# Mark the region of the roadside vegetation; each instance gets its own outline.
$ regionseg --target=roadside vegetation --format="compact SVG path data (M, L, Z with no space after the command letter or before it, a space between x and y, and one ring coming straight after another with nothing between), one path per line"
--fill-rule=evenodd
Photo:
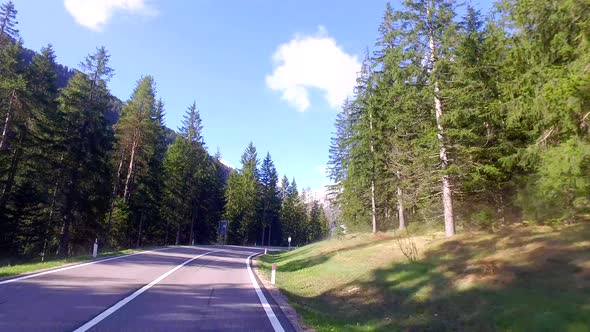
M271 263L277 262L277 284L308 325L320 331L441 331L452 330L475 331L590 331L590 223L586 222L576 225L555 227L541 226L510 226L493 233L483 232L467 232L446 240L442 232L411 237L418 251L417 259L413 262L401 252L396 233L354 234L305 246L293 251L266 255L259 258L259 265L263 272L268 274Z
M203 135L203 124L197 103L193 101L185 111L181 127L175 130L166 127L166 112L180 113L184 110L166 109L164 101L158 96L156 79L149 75L139 77L128 100L122 102L110 92L109 83L116 70L110 67L110 55L106 48L100 47L86 57L76 70L56 63L57 51L49 44L37 53L26 48L19 32L18 11L13 1L0 1L0 264L37 260L40 256L53 259L69 257L88 250L97 238L103 248L116 249L147 246L220 243L286 245L289 236L296 246L323 238L327 233L327 222L322 203L305 190L298 190L295 179L284 175L281 181L270 154L261 159L253 143L248 144L242 157L239 170L223 165L221 153L210 153Z
M19 263L12 265L0 266L0 280L3 278L15 276L40 270L48 269L72 263L87 261L92 259L92 255L82 255L61 259L55 259L42 262L37 262ZM125 249L127 250L122 250L106 252L98 255L98 258L129 254L143 250L148 250L146 249Z

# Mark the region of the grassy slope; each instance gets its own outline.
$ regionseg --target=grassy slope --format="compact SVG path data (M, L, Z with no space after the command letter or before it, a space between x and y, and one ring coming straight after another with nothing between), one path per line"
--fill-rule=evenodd
M352 235L343 240L330 240L310 245L294 251L264 256L259 259L261 267L267 274L271 262L277 262L278 269L277 283L307 323L320 331L464 330L471 331L590 331L590 222L557 230L546 227L510 227L493 234L483 233L464 233L448 241L436 236L423 236L414 238L421 256L417 262L410 262L402 255L390 234L372 235L366 234Z
M39 270L57 267L63 265L71 263L80 262L92 259L91 255L85 255L56 260L52 260L45 262L28 263L20 264L9 266L0 266L0 278L9 277L25 273L33 272ZM127 254L129 254L140 250L130 249L125 250L115 251L100 254L99 257L103 257Z

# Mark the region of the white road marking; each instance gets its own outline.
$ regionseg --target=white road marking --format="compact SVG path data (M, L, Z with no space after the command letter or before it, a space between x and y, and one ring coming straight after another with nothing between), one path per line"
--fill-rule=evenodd
M275 332L285 332L280 322L274 313L271 307L260 288L252 271L250 264L251 257L252 257L258 254L251 254L246 260L247 269L249 274L250 279L254 287L260 301L270 322L273 327Z
M40 276L59 272L77 268L99 263L118 259L147 253L152 252L165 250L172 249L172 247L166 247L168 248L163 248L139 252L131 254L124 255L103 259L75 265L71 265L66 267L54 269L38 273L23 276L11 279L0 281L0 285L6 284L22 280L24 280Z
M201 254L190 259L177 266L136 291L134 293L123 299L94 318L75 330L73 332L83 332L87 331L106 318L146 291L152 287L184 266L197 259L204 256L220 250L215 250L217 251L212 251Z

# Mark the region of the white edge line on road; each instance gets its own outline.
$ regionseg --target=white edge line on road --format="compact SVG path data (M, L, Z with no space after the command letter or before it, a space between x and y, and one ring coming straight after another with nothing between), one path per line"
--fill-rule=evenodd
M247 269L249 274L250 279L254 287L260 301L270 322L273 327L275 332L285 332L280 322L274 313L271 307L263 293L253 273L251 268L250 263L252 257L260 253L256 253L249 256L246 260Z
M32 278L40 276L59 272L77 268L99 263L118 259L147 253L152 252L166 250L174 248L172 247L166 247L168 248L163 248L151 250L143 251L135 253L117 256L109 258L102 259L79 264L67 266L68 267L58 268L38 273L31 274L2 281L0 281L0 285L6 284L18 281Z
M197 259L206 255L207 255L220 250L215 250L217 251L212 251L201 254L190 259L175 267L157 278L148 284L139 289L127 297L121 300L117 303L104 311L100 314L72 332L83 332L87 331L106 318L146 291L152 287L184 266Z

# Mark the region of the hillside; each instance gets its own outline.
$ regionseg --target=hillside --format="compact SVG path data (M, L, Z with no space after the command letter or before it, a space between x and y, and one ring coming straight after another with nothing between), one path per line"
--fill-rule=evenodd
M394 330L415 331L431 330L494 331L590 331L590 222L557 229L546 227L509 227L495 233L472 232L461 234L447 241L437 234L412 238L418 250L417 260L411 263L401 252L393 233L349 235L345 238L325 241L300 248L294 251L260 257L262 269L267 273L271 262L278 262L277 284L309 325L320 331L390 331Z

